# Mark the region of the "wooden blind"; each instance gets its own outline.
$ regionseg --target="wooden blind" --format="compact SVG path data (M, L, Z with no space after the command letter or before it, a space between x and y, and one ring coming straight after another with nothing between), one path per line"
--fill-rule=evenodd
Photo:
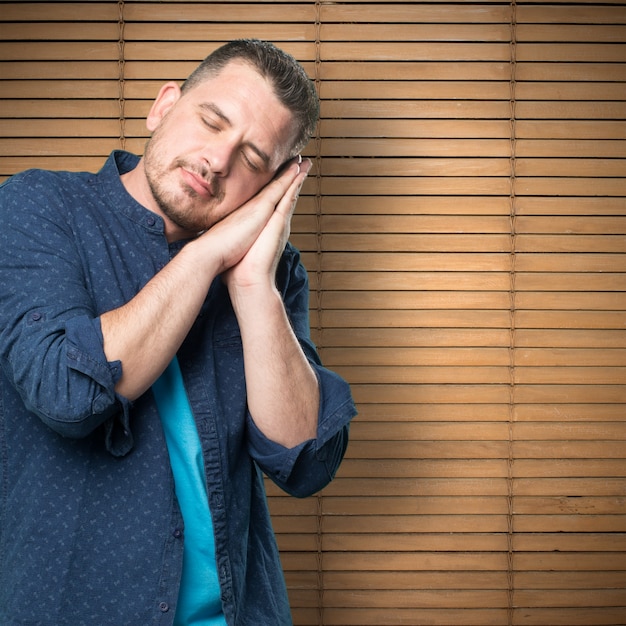
M351 445L336 480L319 495L298 501L267 485L296 625L480 625L593 626L626 624L626 3L611 1L368 2L364 0L285 2L5 2L0 5L0 177L31 167L97 170L110 150L121 146L141 154L146 135L143 119L162 81L183 79L212 48L234 37L251 36L272 40L299 58L320 90L323 111L318 135L306 150L317 167L306 183L294 222L293 242L302 249L311 277L311 323L324 361L351 381L360 414L353 424Z

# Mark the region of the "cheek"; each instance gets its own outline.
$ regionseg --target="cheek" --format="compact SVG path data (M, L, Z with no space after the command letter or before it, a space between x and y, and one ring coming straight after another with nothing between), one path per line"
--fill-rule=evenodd
M159 127L151 136L145 150L145 159L148 166L158 169L161 175L165 174L165 170L169 169L170 156L170 144L166 135Z
M152 134L152 140L158 148L161 158L166 155L175 155L189 152L201 145L198 130L194 128L183 118L172 114L165 117Z
M243 167L240 169L236 168L233 172L234 176L229 177L229 182L230 186L228 193L233 200L237 202L238 207L254 196L271 180L272 176L268 175L261 177L254 175Z

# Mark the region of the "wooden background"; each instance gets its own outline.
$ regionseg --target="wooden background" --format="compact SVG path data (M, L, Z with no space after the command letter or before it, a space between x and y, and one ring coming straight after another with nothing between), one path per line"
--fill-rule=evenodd
M306 150L317 167L306 183L294 222L293 242L302 250L312 279L311 320L323 360L351 381L361 415L353 423L351 445L337 479L321 494L301 501L289 498L267 485L297 625L626 625L626 3L586 1L385 2L381 1L163 2L0 2L0 180L27 167L98 170L111 149L122 147L141 153L146 136L143 118L162 81L183 79L210 50L228 39L252 36L271 40L298 57L318 86L323 105L319 134Z

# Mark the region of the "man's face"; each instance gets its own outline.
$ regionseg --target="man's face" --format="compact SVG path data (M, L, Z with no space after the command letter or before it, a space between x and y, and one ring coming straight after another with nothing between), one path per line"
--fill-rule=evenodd
M168 83L160 92L147 119L147 127L153 133L147 145L143 161L146 176L154 202L151 208L163 216L169 226L190 236L207 229L251 198L271 179L278 168L289 157L296 131L293 115L277 99L270 84L250 66L240 62L231 62L216 76L181 94L176 84Z

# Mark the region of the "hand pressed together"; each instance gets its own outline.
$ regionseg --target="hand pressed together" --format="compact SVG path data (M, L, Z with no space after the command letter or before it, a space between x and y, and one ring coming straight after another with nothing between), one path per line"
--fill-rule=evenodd
M233 236L232 248L226 250L223 259L223 278L231 291L240 288L256 286L267 286L273 284L277 265L289 237L291 221L301 187L312 165L310 160L306 159L301 162L295 160L278 176L269 183L255 196L223 221L232 223L224 226L232 227L232 232L222 232L220 223L205 234L214 237L223 245L228 245L228 239L224 240L225 236Z

